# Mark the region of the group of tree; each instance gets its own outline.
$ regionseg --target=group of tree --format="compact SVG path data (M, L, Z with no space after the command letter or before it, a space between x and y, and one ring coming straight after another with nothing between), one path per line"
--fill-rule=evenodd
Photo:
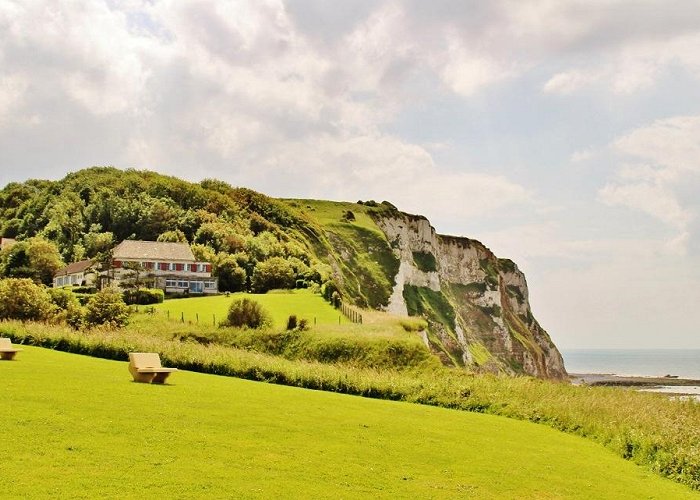
M65 264L88 258L107 263L113 245L125 239L190 243L197 259L211 262L221 291L249 291L264 292L273 288L290 288L324 282L331 269L317 259L298 229L303 225L283 203L245 188L235 188L221 181L211 180L193 183L151 172L129 170L123 171L108 167L96 167L71 174L59 181L31 181L10 184L0 191L0 236L18 239L17 245L0 253L0 277L25 277L48 285L56 271Z
M26 321L45 321L55 323L66 323L75 328L100 326L121 327L128 323L129 311L120 292L112 288L106 288L92 295L84 307L72 291L63 289L47 288L27 278L8 278L0 280L0 320L10 319Z

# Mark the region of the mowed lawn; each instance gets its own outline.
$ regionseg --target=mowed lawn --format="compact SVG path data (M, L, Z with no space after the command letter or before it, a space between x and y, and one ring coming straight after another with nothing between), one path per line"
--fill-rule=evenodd
M132 383L125 363L97 359L26 346L14 362L0 361L1 396L0 411L4 440L0 460L3 481L0 496L15 498L519 498L697 498L696 493L626 462L596 444L539 425L497 417L424 406L341 395L188 372L174 373L165 387Z
M284 328L290 315L296 315L298 319L306 319L312 327L314 324L323 325L349 323L341 312L333 307L319 295L305 289L284 291L275 291L265 294L234 293L227 297L223 295L208 297L198 297L167 300L163 303L154 306L159 316L167 316L168 310L170 320L179 320L183 318L187 322L197 322L204 325L212 325L214 320L218 323L225 318L232 301L237 298L247 297L260 303L270 314L276 328Z

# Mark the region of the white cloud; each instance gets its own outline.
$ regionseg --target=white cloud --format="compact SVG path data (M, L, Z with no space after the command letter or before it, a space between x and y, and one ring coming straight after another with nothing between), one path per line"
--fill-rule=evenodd
M570 161L576 163L588 161L594 157L596 153L594 149L585 149L581 150L576 150L571 156Z
M557 73L546 82L543 88L544 93L567 95L594 87L606 89L617 95L629 95L653 87L661 77L677 66L682 68L696 79L700 77L700 33L686 34L669 32L664 37L651 39L639 39L635 37L625 40L619 45L610 47L603 53L598 52L588 63Z
M613 142L613 149L628 157L632 157L641 163L625 163L618 170L616 180L607 183L599 192L599 200L610 206L623 206L646 213L676 230L676 235L667 244L668 250L681 254L686 251L690 236L690 225L695 215L694 207L685 205L680 199L679 190L683 185L696 180L700 171L700 116L681 116L656 121L651 125L634 130Z
M4 124L8 124L12 121L13 111L21 106L24 98L28 83L24 77L14 74L10 74L5 76L0 75L0 128Z
M468 97L485 87L514 75L518 72L513 63L507 64L492 57L487 53L480 53L473 50L473 44L464 41L455 33L450 33L448 37L447 56L445 64L441 69L441 77L448 87L461 96Z
M691 219L687 210L683 209L671 189L662 185L646 183L638 183L636 184L609 184L603 187L599 193L600 200L604 203L613 206L624 206L641 211L650 215L678 230L684 230Z
M543 89L545 93L568 95L598 80L600 76L594 73L588 73L578 70L571 70L559 73L550 78L545 84Z
M680 116L659 120L648 126L637 129L615 141L614 147L624 153L644 160L660 167L659 175L664 175L668 181L673 180L685 172L700 172L700 116Z

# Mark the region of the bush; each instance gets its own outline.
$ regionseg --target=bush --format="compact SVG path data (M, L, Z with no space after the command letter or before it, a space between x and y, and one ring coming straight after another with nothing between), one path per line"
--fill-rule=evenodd
M280 257L272 257L267 260L257 264L253 273L251 285L254 292L259 293L264 293L272 289L289 289L294 287L295 283L295 276L293 268L290 262Z
M74 293L75 298L76 298L82 306L87 305L87 303L91 300L94 295L95 294L81 293Z
M128 322L129 311L127 306L122 298L122 294L116 288L106 288L93 295L86 305L85 323L89 326L94 326L103 325L110 326L115 328L125 326Z
M245 271L239 264L234 256L228 255L219 259L215 267L215 274L218 278L218 285L219 291L226 292L234 292L241 291L245 289L247 275Z
M296 315L290 315L288 319L287 326L286 330L293 330L297 328L297 324L298 324Z
M76 286L78 287L74 287L70 290L74 293L93 294L98 290L93 286Z
M146 305L162 303L164 300L164 292L160 289L138 288L140 289L135 289L125 290L123 293L123 300L128 305Z
M76 329L82 327L85 312L78 297L71 290L65 289L60 289L52 288L47 291L53 304L60 310L53 319L57 322L65 322L72 327Z
M31 320L38 321L45 320L51 317L56 308L52 303L49 295L44 288L34 283L31 279L25 278L10 278L8 279L0 280L0 320L5 319Z
M54 288L48 289L48 294L51 302L59 308L64 310L68 308L69 304L78 304L78 300L75 295L70 289Z
M242 298L232 302L229 308L227 319L227 326L240 327L245 327L255 329L271 325L271 318L265 309L256 301L246 298Z

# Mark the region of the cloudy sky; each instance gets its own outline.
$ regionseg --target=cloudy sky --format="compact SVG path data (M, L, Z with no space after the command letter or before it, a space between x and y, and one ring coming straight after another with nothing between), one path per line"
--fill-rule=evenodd
M405 211L426 214L439 232L478 238L500 256L513 258L527 274L534 313L560 347L700 347L700 1L587 1L352 0L150 1L0 0L0 185L29 178L59 179L68 172L97 164L149 169L193 180L215 177L274 196L389 200Z

